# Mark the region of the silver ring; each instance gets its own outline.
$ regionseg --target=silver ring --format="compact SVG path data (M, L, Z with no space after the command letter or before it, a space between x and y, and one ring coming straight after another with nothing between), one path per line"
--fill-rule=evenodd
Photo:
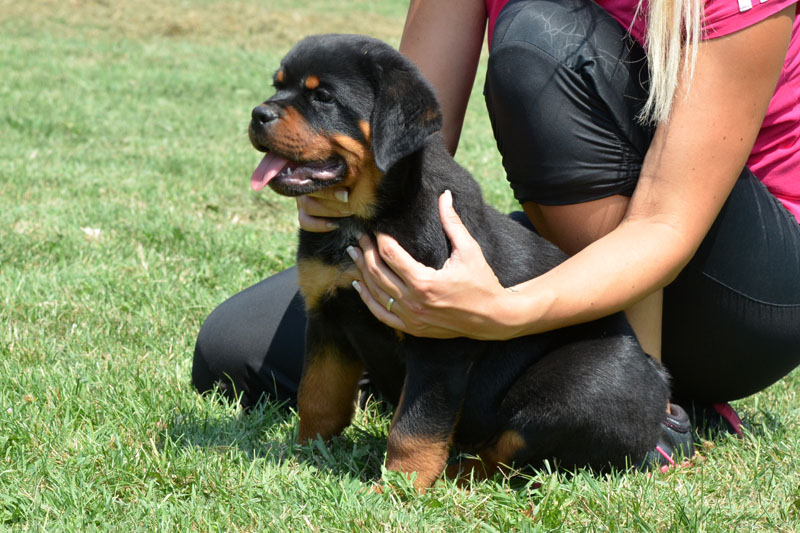
M395 299L392 297L390 297L385 306L387 312L391 312L391 309L394 303L395 303Z

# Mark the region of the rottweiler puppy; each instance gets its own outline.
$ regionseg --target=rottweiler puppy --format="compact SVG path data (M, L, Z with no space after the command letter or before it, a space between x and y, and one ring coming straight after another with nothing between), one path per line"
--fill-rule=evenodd
M477 182L449 155L440 132L442 116L432 88L411 62L385 43L359 35L324 35L305 38L287 54L273 78L275 94L253 110L248 132L253 146L266 154L250 180L254 190L268 186L281 195L297 196L334 186L349 187L353 216L338 220L338 230L322 234L300 231L297 261L300 288L308 315L304 368L299 390L299 442L338 435L351 421L359 378L365 370L381 395L395 407L387 444L386 468L406 473L416 472L415 486L423 490L443 474L452 446L480 457L479 474L491 474L502 465L541 465L546 459L563 467L622 468L638 462L656 445L668 400L668 380L662 368L641 350L622 314L578 326L501 342L487 342L464 338L441 340L404 335L375 320L350 284L359 274L345 249L361 234L389 233L418 261L440 269L452 252L438 214L438 196L450 189L456 209L504 287L541 275L565 259L565 255L545 239L485 204Z

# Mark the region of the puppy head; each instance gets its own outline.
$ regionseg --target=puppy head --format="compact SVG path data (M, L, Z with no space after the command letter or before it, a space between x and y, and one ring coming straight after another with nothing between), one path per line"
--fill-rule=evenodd
M282 61L273 79L275 94L253 110L249 130L250 140L255 148L267 153L250 179L252 188L258 191L267 184L278 193L289 196L298 196L336 185L350 188L350 205L359 216L368 218L374 205L375 192L384 174L397 162L420 149L429 135L441 129L441 112L433 90L410 61L386 44L368 37L352 35L320 35L306 38L295 46Z

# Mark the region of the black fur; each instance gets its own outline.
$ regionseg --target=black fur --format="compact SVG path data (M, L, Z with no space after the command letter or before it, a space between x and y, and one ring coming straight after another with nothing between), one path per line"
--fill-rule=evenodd
M566 467L622 467L639 460L656 444L668 399L667 379L660 366L643 353L621 313L589 324L503 342L485 342L467 339L441 340L399 336L372 317L353 289L339 288L310 308L307 341L312 365L315 346L335 346L344 356L359 359L384 397L397 406L389 439L391 455L393 437L451 441L460 448L478 453L491 447L502 433L511 430L524 437L525 446L508 459L519 465L539 465L546 459ZM322 113L299 92L282 87L274 99L297 108L312 127L323 135L344 134L364 140L356 122L369 119L374 162L383 175L374 200L372 216L340 219L340 230L323 234L300 232L298 261L313 257L342 270L353 267L345 249L358 233L388 233L419 261L436 269L442 266L452 251L439 219L438 196L446 190L452 190L455 208L504 287L514 285L549 271L566 256L543 238L485 204L476 181L447 152L440 133L441 117L433 90L408 60L382 42L359 36L329 35L306 38L290 52L281 65L288 75L298 77L304 72L319 76L336 101Z

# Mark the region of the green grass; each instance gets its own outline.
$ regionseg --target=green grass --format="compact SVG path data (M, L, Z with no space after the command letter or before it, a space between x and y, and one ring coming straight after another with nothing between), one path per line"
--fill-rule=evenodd
M694 467L662 475L566 476L548 473L476 483L467 490L443 482L421 497L412 493L404 481L396 478L397 489L379 497L367 490L381 472L388 418L374 406L357 413L354 425L329 447L294 445L297 417L269 404L246 416L225 403L196 395L189 384L193 342L204 317L227 296L293 263L296 214L292 201L249 191L247 179L260 158L250 147L245 133L250 109L269 94L269 75L290 45L305 34L332 31L368 32L397 45L406 4L398 0L358 0L343 13L339 1L278 2L202 0L170 2L0 0L0 528L15 530L385 531L628 530L662 531L793 530L800 521L800 404L797 372L762 393L736 404L751 428L743 440L724 439L704 445ZM491 202L506 211L515 207L499 164L478 85L474 92L459 158L477 176Z

